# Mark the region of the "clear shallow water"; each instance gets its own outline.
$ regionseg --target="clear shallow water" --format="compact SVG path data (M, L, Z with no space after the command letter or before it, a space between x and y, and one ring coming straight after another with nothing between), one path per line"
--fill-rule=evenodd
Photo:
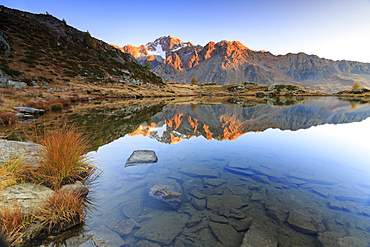
M370 105L360 105L355 108L348 103L331 98L307 100L304 104L286 107L261 106L246 108L221 105L211 106L170 106L141 125L135 131L99 148L94 155L98 166L104 173L97 183L93 197L98 211L91 211L86 225L87 233L93 233L97 239L109 241L112 246L239 246L245 233L255 240L257 235L281 246L370 246L370 163L368 157L370 150L368 143L370 136ZM172 208L165 203L154 200L147 195L153 186L163 186L182 194L180 207ZM124 167L126 161L135 150L154 150L158 158L156 163Z

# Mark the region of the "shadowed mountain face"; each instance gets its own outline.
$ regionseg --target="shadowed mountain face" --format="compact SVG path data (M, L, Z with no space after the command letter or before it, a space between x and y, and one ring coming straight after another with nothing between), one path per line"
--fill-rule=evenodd
M243 108L225 105L202 105L195 107L190 105L174 106L167 107L160 113L153 117L151 123L141 125L133 132L129 135L137 135L139 134L152 137L163 143L177 143L184 139L188 139L195 136L203 136L207 139L228 140L234 140L248 132L256 132L263 131L269 128L277 128L283 130L291 130L306 129L316 125L329 124L337 124L354 122L358 122L370 117L370 105L360 105L351 107L350 103L331 98L321 98L319 99L307 100L304 104L289 106L278 106L263 105L247 108Z
M125 46L121 50L131 53L143 66L148 61L151 65L151 69L166 80L185 83L190 83L192 78L196 77L199 83L215 82L223 85L233 83L245 81L254 82L265 84L280 83L294 84L304 86L314 90L320 90L328 92L336 92L345 89L349 89L356 81L367 87L370 87L370 64L350 61L335 61L301 53L275 56L269 52L251 50L238 41L209 42L206 46L194 45L189 42L183 42L176 37L162 36L155 41L139 47Z

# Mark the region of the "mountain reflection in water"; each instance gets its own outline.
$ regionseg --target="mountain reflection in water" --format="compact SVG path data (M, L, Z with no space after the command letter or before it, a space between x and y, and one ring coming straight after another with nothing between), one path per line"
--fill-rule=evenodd
M90 111L82 124L88 124L100 140L104 140L95 153L96 164L103 172L92 195L97 210L90 213L85 226L85 233L92 237L88 246L94 246L92 241L115 246L231 246L239 247L244 239L255 246L277 246L281 247L302 246L357 246L370 247L370 165L368 157L370 148L367 143L370 138L370 105L352 103L332 98L307 98L302 104L285 106L259 105L244 107L225 105L207 105L149 106L128 111L119 107ZM153 150L158 158L157 162L125 167L125 162L135 150ZM178 200L169 205L152 196L154 188L176 196Z
M132 136L139 135L147 136L154 138L163 143L174 144L184 139L189 139L195 136L203 136L208 140L214 139L222 141L227 140L232 141L249 132L259 132L271 128L276 128L282 130L293 130L306 129L314 126L326 124L337 124L354 122L358 122L363 120L370 116L370 105L360 105L354 109L350 107L348 102L338 100L331 98L319 98L321 99L307 100L304 104L289 106L279 106L261 105L254 107L243 108L227 105L200 105L195 108L190 105L174 106L165 107L163 111L152 118L150 123L145 123L141 125L134 131L128 134Z

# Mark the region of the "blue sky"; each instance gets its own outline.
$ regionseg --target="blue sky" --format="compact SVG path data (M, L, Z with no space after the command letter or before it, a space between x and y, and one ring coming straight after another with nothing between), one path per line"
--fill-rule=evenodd
M210 41L233 40L239 40L246 46L254 50L265 50L277 55L282 54L303 52L334 60L350 60L370 63L370 0L199 0L135 0L131 1L123 0L100 1L94 0L0 0L0 4L10 7L34 13L49 13L60 19L65 19L69 25L83 31L88 30L93 36L109 43L121 46L131 44L136 46L150 42L161 36L168 35L179 37L182 41L189 41L195 44L204 45Z

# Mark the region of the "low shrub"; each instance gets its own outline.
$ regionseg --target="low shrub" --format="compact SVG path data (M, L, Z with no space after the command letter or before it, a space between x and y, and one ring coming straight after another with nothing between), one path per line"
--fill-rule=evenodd
M63 105L60 103L54 103L50 105L51 112L52 111L62 111Z
M14 124L16 123L18 119L16 115L14 113L8 112L4 112L0 113L0 122L1 124L5 124L9 125Z

